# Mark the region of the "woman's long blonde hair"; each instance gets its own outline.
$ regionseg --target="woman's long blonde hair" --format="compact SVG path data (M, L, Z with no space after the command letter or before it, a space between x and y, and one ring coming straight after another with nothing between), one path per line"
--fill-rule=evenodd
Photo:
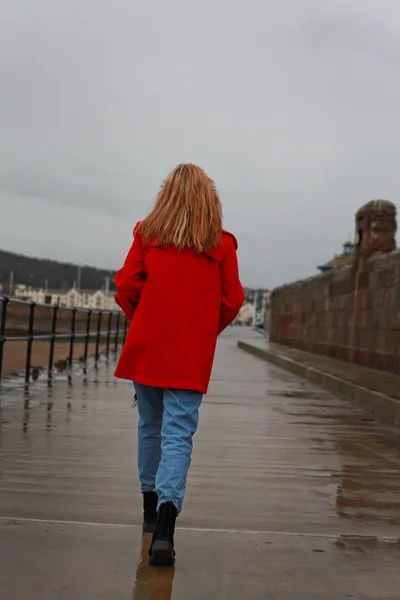
M201 168L193 164L180 164L170 173L164 182L158 195L153 209L140 225L139 230L146 244L154 240L161 247L173 246L180 250L188 247L192 248L198 252L209 251L217 248L221 240L222 230L222 206L213 182Z

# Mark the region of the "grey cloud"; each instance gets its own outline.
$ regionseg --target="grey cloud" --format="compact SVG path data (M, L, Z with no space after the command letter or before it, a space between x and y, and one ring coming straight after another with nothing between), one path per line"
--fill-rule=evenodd
M129 245L133 224L147 212L167 172L179 161L192 161L203 165L216 182L224 204L225 226L238 235L243 282L255 285L274 285L313 273L317 264L329 259L352 232L354 211L370 198L385 197L397 202L399 183L397 159L400 149L400 99L399 60L400 6L388 0L337 0L333 4L316 0L248 0L204 0L200 3L175 0L139 4L124 0L111 3L105 0L20 0L3 7L0 27L0 204L5 218L0 219L0 245L9 249L108 266L119 266ZM108 231L100 245L99 231Z
M126 207L133 191L126 185L124 189L121 181L116 182L109 174L98 169L81 165L74 169L63 173L49 172L44 168L28 168L11 171L0 177L0 192L6 193L33 199L42 199L57 205L82 209L97 212L105 215L129 217L129 213Z

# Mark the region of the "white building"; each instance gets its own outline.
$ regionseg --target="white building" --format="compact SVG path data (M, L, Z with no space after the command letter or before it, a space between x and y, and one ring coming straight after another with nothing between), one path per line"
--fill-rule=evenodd
M39 304L43 304L54 305L58 304L62 307L79 308L88 308L96 310L121 310L114 300L114 292L99 290L78 290L72 287L70 290L42 289L37 289L24 285L15 285L14 292L14 296L21 300L28 301L33 301Z
M31 288L33 287L22 284L15 284L13 291L13 296L18 299L29 302L35 302L41 304L45 303L45 294L43 289ZM51 304L51 302L48 303Z
M107 292L103 290L79 290L72 288L66 293L64 302L66 306L73 307L81 307L99 310L115 310L119 309L114 300L114 292Z
M242 306L236 319L234 323L241 325L248 325L248 326L252 325L254 319L255 309L254 305L246 301Z
M268 290L263 293L262 302L262 306L260 315L258 317L258 323L259 327L263 328L266 335L269 333L270 323L270 316L271 296L271 292Z
M263 328L267 331L269 327L270 301L271 293L269 290L262 292L261 301L261 310L258 309L255 320L255 326Z

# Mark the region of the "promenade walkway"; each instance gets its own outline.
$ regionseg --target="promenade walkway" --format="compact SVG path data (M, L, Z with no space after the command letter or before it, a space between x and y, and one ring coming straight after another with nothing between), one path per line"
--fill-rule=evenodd
M400 583L400 430L284 371L236 348L236 338L244 336L244 329L230 328L219 343L211 388L202 407L185 505L176 535L177 567L162 569L148 567L145 557L150 538L141 534L141 500L136 477L136 409L132 407L132 386L113 379L114 364L103 362L86 376L73 379L71 384L59 382L49 389L34 388L29 397L16 390L0 399L0 600L342 600L399 600Z

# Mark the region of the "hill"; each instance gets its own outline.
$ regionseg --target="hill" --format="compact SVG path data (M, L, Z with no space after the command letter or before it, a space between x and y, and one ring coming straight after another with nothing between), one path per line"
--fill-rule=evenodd
M43 288L47 283L47 288L66 289L71 288L78 279L78 265L46 259L33 258L13 253L0 250L0 282L3 286L4 291L8 293L8 285L11 271L14 271L14 284L24 284L39 288ZM110 289L114 289L113 279L116 271L113 271L86 266L82 266L81 271L81 288L90 290L103 289L105 285L106 278L110 278Z

